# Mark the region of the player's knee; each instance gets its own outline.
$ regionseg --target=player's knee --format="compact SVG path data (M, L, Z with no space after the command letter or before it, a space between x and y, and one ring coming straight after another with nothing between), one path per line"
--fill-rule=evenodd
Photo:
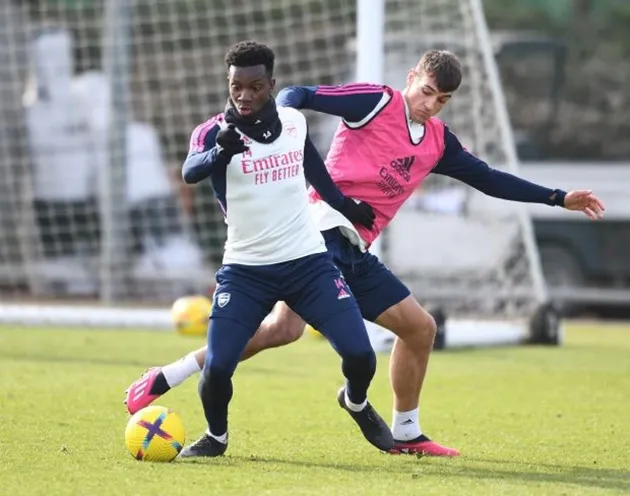
M400 337L410 348L421 350L430 349L433 345L437 329L436 321L429 313L425 312L422 317L422 318L408 324L408 330Z
M371 381L376 372L376 365L377 361L375 353L372 349L370 350L359 354L345 355L342 360L342 372L347 379L351 381Z
M207 349L203 368L201 374L202 377L210 374L215 375L218 377L227 376L231 377L236 369L239 362L239 353L228 347L215 346L213 350Z
M230 400L232 396L232 380L233 371L227 370L225 368L214 366L205 366L202 371L199 384L199 394L201 398L220 398L226 401Z
M423 340L427 345L432 346L435 337L437 332L437 325L435 319L431 315L427 313L423 323L420 327L420 330Z

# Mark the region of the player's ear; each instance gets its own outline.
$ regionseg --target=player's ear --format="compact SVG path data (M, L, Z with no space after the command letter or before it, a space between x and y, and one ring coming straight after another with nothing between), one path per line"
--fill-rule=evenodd
M270 81L270 89L273 91L275 88L276 82L275 78L271 78Z
M411 86L415 78L416 74L415 69L413 68L411 68L408 73L407 75L406 82L407 86Z

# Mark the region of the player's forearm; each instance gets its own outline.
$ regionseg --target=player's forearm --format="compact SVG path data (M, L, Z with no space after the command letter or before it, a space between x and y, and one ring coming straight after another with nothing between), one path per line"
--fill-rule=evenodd
M372 113L383 97L384 91L383 87L379 85L357 83L337 86L292 86L282 89L276 98L277 105L299 109L307 109L340 117L349 122L360 122Z
M546 204L552 206L563 206L566 192L558 189L554 190L531 182L511 174L494 169L490 169L485 177L481 177L474 181L468 182L474 188L490 196L511 201Z
M207 151L189 155L182 166L182 176L185 183L190 184L195 184L205 179L211 175L213 169L219 165L227 165L227 160L220 154L218 149L215 147Z
M309 137L307 138L304 150L304 172L307 180L319 194L323 200L334 208L338 208L343 204L344 196L331 178L321 157Z
M445 128L445 146L442 158L431 172L454 178L490 196L506 200L531 203L540 203L550 205L564 205L565 192L561 190L553 190L530 182L511 174L490 168L484 161L464 149L455 135Z

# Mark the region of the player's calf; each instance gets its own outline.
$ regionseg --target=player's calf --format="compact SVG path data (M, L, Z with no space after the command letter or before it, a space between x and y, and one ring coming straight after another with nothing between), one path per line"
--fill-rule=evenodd
M227 433L228 411L228 407L233 395L232 376L232 372L210 366L205 368L202 374L199 384L199 394L210 431L218 437Z
M183 382L189 377L201 371L200 360L203 364L203 360L199 355L205 356L206 348L202 348L188 354L180 359L165 366L152 368L147 371L137 380L130 385L125 392L126 396L124 402L129 413L133 414L139 410L149 405L161 396L165 394L172 388L177 386Z
M366 440L379 449L385 451L391 450L394 446L393 436L388 426L367 400L367 391L376 371L376 357L373 350L357 355L344 355L342 362L342 371L347 380L346 386L339 391L337 399L340 406L347 411L360 428Z
M210 320L208 332L208 349L200 379L198 390L208 427L206 434L183 451L183 457L202 456L221 456L227 448L228 430L228 407L233 395L232 377L236 369L241 355L248 340L252 335L258 324L242 325L236 319L219 317L213 315ZM221 447L218 443L226 445Z
M154 402L158 398L200 371L204 364L207 348L205 347L194 351L179 359L165 366L151 369L127 388L124 402L129 413L132 414ZM242 353L241 360L245 360L264 350L289 344L299 339L303 334L305 325L303 320L281 301L277 306L276 310L265 319Z
M199 394L208 426L207 432L200 438L192 444L183 449L179 456L183 458L190 457L213 457L223 455L227 449L228 431L228 406L233 394L232 378L233 372L216 367L207 366L203 369L199 384Z
M338 399L339 404L347 411L360 428L365 438L374 446L383 451L387 451L393 448L393 437L388 426L372 407L367 399L367 391L376 371L376 356L372 348L360 313L355 301L350 296L339 298L338 293L342 295L350 295L349 290L342 279L338 279L337 283L332 287L336 289L332 296L333 304L347 305L347 309L336 314L332 317L323 322L312 322L328 340L342 358L342 371L347 381L346 386L339 392Z
M367 391L376 371L376 356L373 349L360 355L345 355L342 359L342 372L347 380L346 391L351 401L356 404L364 404L367 400Z

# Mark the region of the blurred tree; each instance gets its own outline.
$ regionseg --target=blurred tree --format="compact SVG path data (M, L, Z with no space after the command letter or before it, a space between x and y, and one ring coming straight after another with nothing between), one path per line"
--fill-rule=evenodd
M506 3L502 0L485 0L484 4L490 27L495 30L529 30L556 37L564 41L568 47L567 77L548 151L550 157L582 159L630 159L630 143L626 138L630 132L630 92L627 88L630 73L630 2L625 0L515 0ZM517 99L512 101L510 112L514 121L527 121L525 114L532 107Z

